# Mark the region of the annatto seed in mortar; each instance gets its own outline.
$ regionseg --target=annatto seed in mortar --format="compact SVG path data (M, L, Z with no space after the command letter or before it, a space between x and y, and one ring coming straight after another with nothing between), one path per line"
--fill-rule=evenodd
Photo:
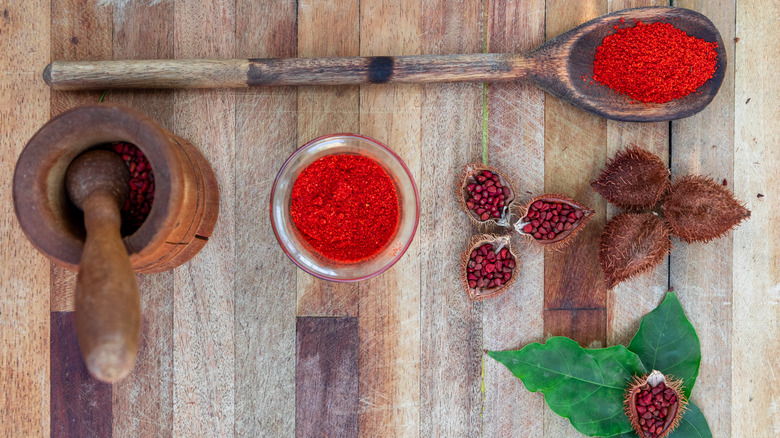
M396 231L399 218L398 196L392 179L375 160L359 155L340 154L323 157L315 161L303 170L294 183L291 198L291 216L302 237L316 252L329 259L345 262L355 262L372 257L384 249Z
M150 163L140 149L132 144L124 142L112 143L109 148L121 156L130 172L129 184L130 188L129 195L121 209L122 221L122 235L129 235L136 231L143 223L151 210L154 199L155 186L154 177Z

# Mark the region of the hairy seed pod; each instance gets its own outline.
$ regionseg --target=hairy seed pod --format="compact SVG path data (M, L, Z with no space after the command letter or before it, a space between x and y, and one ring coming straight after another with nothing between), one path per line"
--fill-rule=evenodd
M477 235L471 241L467 251L463 253L461 260L462 270L461 282L471 300L482 300L497 296L502 293L514 282L518 266L517 256L511 250L509 236Z
M606 224L599 243L599 260L608 288L612 288L620 282L648 271L660 264L671 249L670 233L664 221L654 213L628 213L624 212L614 217Z
M508 180L494 168L479 163L465 165L458 182L457 195L461 205L467 212L472 220L479 225L486 225L491 223L504 227L510 225L511 206L515 199L515 192Z
M673 233L686 242L702 241L706 242L722 236L735 227L742 221L750 217L750 211L741 204L729 190L709 178L702 176L686 176L674 182L665 198L661 209Z
M591 183L592 188L609 202L622 208L629 209L648 209L654 207L661 199L663 195L668 188L670 172L665 163L656 155L644 149L634 146L617 153L609 162L597 180Z
M682 381L674 379L655 370L648 375L639 378L635 377L633 382L629 385L626 391L624 403L626 414L629 418L634 429L640 438L665 438L678 426L686 406L687 401L681 391Z
M573 239L584 227L595 212L564 195L556 194L544 194L533 199L520 209L521 218L514 226L515 230L526 238L553 249L561 248L569 244Z

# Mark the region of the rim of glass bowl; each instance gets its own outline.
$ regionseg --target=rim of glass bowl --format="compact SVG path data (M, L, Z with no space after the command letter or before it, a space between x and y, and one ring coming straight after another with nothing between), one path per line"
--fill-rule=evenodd
M269 204L271 224L276 239L279 245L287 257L297 266L312 276L329 281L345 283L366 280L382 273L394 265L406 252L414 239L419 223L420 210L419 193L413 176L404 161L391 149L382 143L370 137L358 134L350 133L335 133L321 136L309 141L292 153L281 167L275 178L270 194ZM410 237L401 250L389 263L380 269L374 272L364 276L352 278L335 278L326 276L312 271L303 265L293 256L285 245L279 235L273 213L273 200L278 181L280 176L294 158L312 145L336 137L348 137L364 139L384 149L393 157L397 160L406 173L411 182L415 200L415 220L413 229Z

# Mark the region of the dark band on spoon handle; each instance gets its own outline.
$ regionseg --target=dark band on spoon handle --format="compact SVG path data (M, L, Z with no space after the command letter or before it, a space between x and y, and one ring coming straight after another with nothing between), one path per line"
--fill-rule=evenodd
M508 81L521 79L534 71L536 64L533 59L517 54L462 54L458 55L429 55L323 58L247 59L217 60L150 60L53 62L44 70L43 77L47 84L56 90L94 90L127 88L239 88L257 86L380 84L395 83L478 82Z

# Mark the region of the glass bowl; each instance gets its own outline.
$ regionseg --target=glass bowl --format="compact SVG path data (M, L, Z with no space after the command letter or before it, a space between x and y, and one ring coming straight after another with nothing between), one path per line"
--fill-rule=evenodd
M341 133L319 137L309 142L294 152L282 166L271 189L270 204L271 223L276 237L285 254L299 267L315 277L338 282L355 282L376 276L389 268L401 258L412 242L419 220L419 202L417 188L411 173L399 156L378 141L362 135ZM337 154L350 154L361 155L372 159L381 165L394 182L399 204L399 217L397 229L383 250L370 258L352 263L332 260L322 256L311 249L310 245L302 238L290 215L291 194L294 183L301 172L314 161L322 157Z

